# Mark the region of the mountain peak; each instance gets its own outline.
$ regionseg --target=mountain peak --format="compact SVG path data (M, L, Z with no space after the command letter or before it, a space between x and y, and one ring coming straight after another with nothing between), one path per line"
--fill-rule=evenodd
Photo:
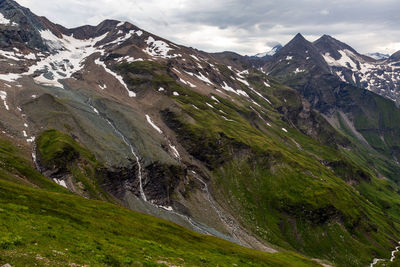
M297 33L293 39L306 40L304 36L300 33Z
M313 45L323 54L329 53L334 59L338 59L341 58L341 54L338 52L341 51L348 50L355 54L358 54L353 48L329 35L324 34L324 35L320 37L320 38L313 42Z
M303 46L307 46L311 44L308 40L307 41L301 33L297 33L293 39L287 44L286 44L285 48L287 46L299 46L299 45Z

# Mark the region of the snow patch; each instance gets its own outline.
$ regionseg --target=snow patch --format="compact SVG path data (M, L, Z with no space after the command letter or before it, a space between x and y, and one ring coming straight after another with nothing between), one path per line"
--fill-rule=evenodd
M194 55L190 55L191 57L195 59L195 60L200 62L200 59L198 58Z
M214 108L215 107L210 104L206 102L206 105L210 107L210 108Z
M297 69L293 72L296 74L301 73L306 71L298 68L295 68Z
M153 122L150 116L146 114L145 116L146 116L147 121L157 132L161 134L163 133L161 129Z
M237 80L241 82L247 86L251 86L250 85L247 81L243 79L237 78Z
M213 85L213 83L206 77L205 77L200 71L198 75L196 74L194 74L197 78L211 85Z
M103 67L105 70L107 72L116 78L123 87L127 90L129 97L136 97L136 93L129 90L128 87L121 76L107 68L106 64L102 61L99 60L101 59L97 59L96 58L95 63Z
M151 36L149 36L145 42L148 44L148 47L145 49L143 51L151 56L156 57L164 58L166 59L178 57L178 55L168 55L168 53L172 50L174 50L165 42L160 40L156 40Z
M283 128L282 127L282 131L283 131L287 133L288 133L287 129Z
M49 46L53 53L30 67L28 72L21 74L24 75L31 75L38 71L45 72L34 79L36 83L64 88L64 87L58 80L71 78L72 74L82 69L84 60L89 56L96 52L105 53L101 50L99 50L94 46L97 42L105 38L107 34L94 38L83 40L76 39L72 36L63 35L60 39L48 30L40 32L45 43Z
M175 91L173 93L174 96L179 96L179 93Z
M18 24L14 22L11 22L9 19L5 18L3 14L1 12L0 15L0 24L5 25L18 26Z
M68 188L64 180L58 179L53 179L53 181L59 185L64 187L68 189Z
M8 109L9 111L9 107L6 101L7 95L8 94L4 91L0 91L0 99L3 100L4 105L7 111Z
M213 96L211 96L211 99L219 103L221 102L218 100L218 99Z
M169 144L169 146L172 150L174 155L177 159L181 159L180 155L178 151L175 146L174 146L171 144Z

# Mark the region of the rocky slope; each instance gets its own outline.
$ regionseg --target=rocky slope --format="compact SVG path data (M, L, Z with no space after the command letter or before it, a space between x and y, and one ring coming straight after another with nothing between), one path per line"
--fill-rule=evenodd
M340 266L363 266L375 257L386 258L400 235L399 220L398 169L396 162L385 163L389 157L397 156L397 119L386 121L388 115L398 117L400 112L389 100L339 81L319 50L300 35L274 55L265 67L275 78L251 67L233 54L210 54L175 44L125 22L107 20L98 25L67 29L35 15L10 0L1 0L0 12L8 22L1 26L13 33L3 40L10 40L1 50L0 94L1 104L0 133L31 152L33 165L54 182L81 196L109 202L172 221L203 234L214 235L241 245L271 253L284 250L295 251L311 258L323 259ZM368 144L383 129L384 145L366 151L360 144L360 126L354 132L348 116L333 118L332 114L348 114L347 110L360 115L360 123L372 138L363 137ZM316 88L312 83L320 83L314 77L329 78L338 83L339 95L331 94L331 87ZM365 97L377 107L372 111L361 105ZM361 116L366 110L374 122L366 126L362 123L368 120Z
M325 35L312 43L308 43L322 56L323 61L318 62L319 67L328 68L330 73L337 77L342 81L358 87L363 88L383 96L394 101L398 104L399 98L399 83L400 75L398 66L400 61L397 56L398 52L389 57L379 57L378 59L360 54L348 45L339 41L328 35ZM314 56L309 57L305 55L302 59L312 58L317 58ZM301 65L307 64L304 60L297 71L301 71Z

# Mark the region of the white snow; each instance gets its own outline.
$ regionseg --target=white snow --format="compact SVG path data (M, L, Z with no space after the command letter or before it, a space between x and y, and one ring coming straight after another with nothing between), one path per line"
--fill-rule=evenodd
M283 128L282 127L282 131L286 132L287 133L288 132L287 129Z
M174 96L179 96L179 93L175 91L173 93Z
M116 78L123 87L127 90L129 97L136 97L136 93L129 90L128 87L124 81L122 76L121 76L107 68L106 64L102 61L99 60L101 59L97 59L96 58L95 63L103 67L105 70L107 72Z
M103 90L107 88L107 85L105 84L103 85L99 85L99 87Z
M270 104L272 103L265 97L260 93L253 88L251 87L249 87L251 90L264 100Z
M197 86L188 81L186 81L191 88L195 88Z
M297 69L293 72L296 74L306 71L298 68L295 68Z
M187 82L181 78L179 78L180 80L180 82L185 83L183 84L187 85Z
M173 208L170 206L158 206L168 211L173 211Z
M246 78L242 75L244 74L248 75L249 73L249 71L247 70L245 70L241 72L237 72L236 75L242 79L244 79Z
M148 47L145 49L143 51L151 56L156 57L164 58L166 59L178 57L178 55L174 54L172 55L168 55L169 52L173 50L166 42L160 40L156 40L151 36L149 36L145 42L148 44Z
M133 57L128 55L128 56L118 58L117 61L118 62L127 61L125 62L130 63L138 61L145 61L141 58L134 59L136 58Z
M157 90L160 92L161 92L166 90L162 87L161 87Z
M229 119L222 115L221 116L222 118L227 121L234 122L234 120Z
M10 73L8 74L0 74L0 79L8 82L14 82L22 76L19 74Z
M157 132L161 134L163 133L161 129L153 122L150 116L146 114L145 116L146 116L147 121Z
M10 20L6 19L2 13L0 13L0 24L6 25L10 24Z
M345 50L341 50L337 51L341 54L341 57L337 60L332 57L331 56L329 53L322 54L322 55L327 63L327 64L331 66L351 68L350 69L357 71L357 64L353 61L352 57L354 58L356 57L352 51L345 49Z
M268 83L264 81L264 85L267 87L271 87L272 86Z
M206 105L210 107L210 108L214 108L215 107L210 104L206 102Z
M200 62L200 59L198 58L194 55L190 55L191 57L195 59L195 60Z
M240 95L244 96L248 98L249 98L249 96L245 91L241 90L236 90L237 94Z
M199 79L211 85L213 85L213 83L206 77L200 72L199 71L199 75L195 74L194 75Z
M237 94L236 90L235 90L231 87L227 85L225 81L222 83L224 83L222 87L223 89L227 91L234 92L236 94Z
M24 127L28 128L28 124L26 123L24 123Z
M75 39L73 36L62 35L60 39L48 30L39 32L47 45L52 49L52 53L40 61L30 67L28 72L21 74L24 75L31 75L38 71L43 71L47 73L34 78L35 82L46 85L54 86L63 88L63 85L58 81L62 79L71 78L72 74L82 69L84 60L92 54L97 52L104 53L102 50L97 49L94 45L105 37L107 33L101 36L95 38L84 40Z
M175 146L174 146L171 144L169 144L169 146L172 150L174 155L177 159L180 159L181 158L179 153Z
M24 137L27 137L28 136L25 130L22 131Z
M344 82L347 82L342 72L343 71L337 71L336 73L339 78Z
M66 188L67 188L67 186L65 182L66 181L59 179L61 180L57 179L53 179L56 184L57 182L57 184Z
M250 85L246 80L239 78L236 79L241 82L247 86L251 86Z
M218 100L218 99L213 96L211 96L211 99L219 103L221 102Z
M33 143L35 141L35 137L33 135L31 138L27 138L26 141L29 143Z
M293 56L287 56L286 59L288 61L293 59Z
M124 35L119 37L113 41L110 42L103 45L102 46L103 49L106 45L107 46L114 44L120 45L121 44L132 37L135 34L139 36L140 36L139 33L141 31L130 30L129 32Z
M7 111L8 109L9 111L9 107L6 101L7 93L4 91L0 91L0 99L3 100L4 105Z
M9 51L6 51L0 50L0 55L8 59L10 59L16 61L20 61L20 60L17 56L16 58L17 54L17 53Z

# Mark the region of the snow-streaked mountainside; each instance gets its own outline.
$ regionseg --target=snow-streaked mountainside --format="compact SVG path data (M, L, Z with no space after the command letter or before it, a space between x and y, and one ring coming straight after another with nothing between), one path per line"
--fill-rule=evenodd
M380 52L377 52L373 53L367 53L366 55L377 60L381 60L386 59L390 57L390 54L378 53Z
M271 50L267 52L261 53L256 54L255 57L262 58L268 56L272 56L278 52L282 47L282 46L283 45L279 44L275 46L271 49Z
M366 89L386 97L394 101L398 104L400 100L400 76L399 67L400 61L396 56L397 52L391 56L386 57L385 55L375 54L371 57L360 54L348 45L339 41L328 35L325 35L312 43L306 45L311 48L297 51L301 46L295 46L293 53L299 53L299 58L294 58L289 51L286 61L289 57L294 63L298 65L293 71L294 74L301 72L307 64L307 60L318 60L317 66L325 71L329 68L328 72L334 75L344 82ZM311 56L307 56L307 52L311 49L315 50L319 55ZM322 63L320 55L324 59ZM274 58L270 60L274 63ZM272 65L267 62L266 65ZM379 59L374 57L379 56Z
M211 54L171 42L126 22L106 20L95 26L85 26L69 29L38 16L11 0L0 0L0 231L7 231L7 237L0 236L0 266L5 260L18 266L30 261L57 266L69 261L72 265L222 266L227 263L240 266L365 266L378 258L390 263L390 255L400 239L399 163L400 153L400 111L393 102L375 93L394 98L397 94L397 69L400 59L398 53L380 61L359 54L347 45L325 35L312 44L299 34L288 44L261 58L241 56L232 52ZM134 232L129 230L132 209L152 216L135 215ZM161 218L202 234L195 234L153 217Z

